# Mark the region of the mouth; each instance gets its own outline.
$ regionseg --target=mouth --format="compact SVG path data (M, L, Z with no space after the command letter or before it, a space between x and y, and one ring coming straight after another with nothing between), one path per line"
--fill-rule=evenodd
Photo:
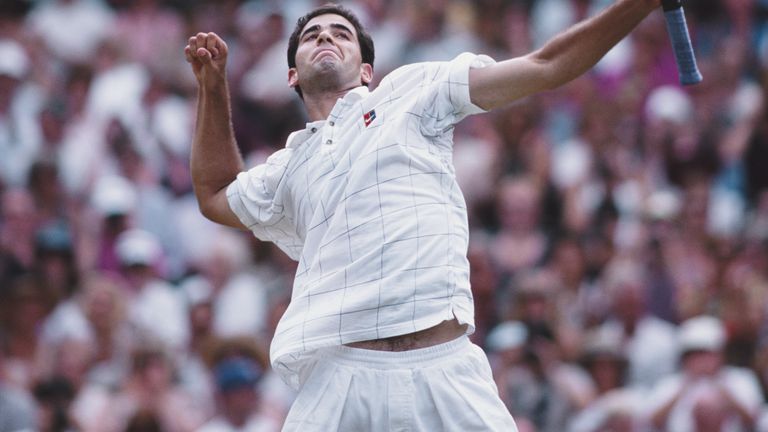
M339 56L336 52L331 49L321 49L316 52L313 59L317 60L323 57L326 57L330 55L334 56L338 58L339 58Z

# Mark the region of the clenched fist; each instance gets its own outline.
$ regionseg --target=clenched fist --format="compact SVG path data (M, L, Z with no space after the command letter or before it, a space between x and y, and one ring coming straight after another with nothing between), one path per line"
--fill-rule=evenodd
M226 78L225 68L228 52L227 44L216 34L211 32L207 33L200 32L189 38L188 43L184 50L186 60L191 64L193 72L198 81L201 86L208 86L215 85Z

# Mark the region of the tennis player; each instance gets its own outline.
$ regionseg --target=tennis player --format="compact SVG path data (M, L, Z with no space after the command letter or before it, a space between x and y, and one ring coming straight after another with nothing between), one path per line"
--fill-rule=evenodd
M586 71L659 5L658 0L619 0L603 12L571 28L529 55L496 63L487 56L464 53L450 61L413 64L394 70L373 91L366 88L373 78L374 43L354 15L338 5L324 5L299 19L288 45L288 84L301 95L310 120L305 129L291 133L285 146L263 164L246 170L233 137L226 69L228 45L215 33L200 33L190 38L185 53L199 84L198 114L190 164L200 208L205 216L221 224L250 230L259 239L273 242L298 263L290 304L278 325L271 346L271 362L276 371L299 392L285 422L284 431L517 431L513 419L498 396L485 354L466 337L473 332L473 301L469 282L467 213L452 167L452 132L455 124L467 116L500 107L522 97L563 85Z

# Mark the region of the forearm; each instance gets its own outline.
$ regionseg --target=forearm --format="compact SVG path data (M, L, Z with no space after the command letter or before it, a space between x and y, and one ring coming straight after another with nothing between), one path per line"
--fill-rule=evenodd
M491 109L505 105L517 99L562 85L581 75L592 67L614 46L655 9L659 6L659 0L620 0L599 14L574 26L551 40L538 50L525 56L511 59L483 68L470 69L469 74L469 88L472 102L485 109Z
M214 196L232 182L243 169L243 162L235 141L232 125L231 112L228 87L226 81L222 79L214 86L200 86L198 95L197 122L193 138L190 166L195 191L200 207L204 214Z
M658 7L652 2L637 0L619 0L597 15L574 26L551 40L540 49L530 54L529 58L534 62L548 64L545 70L544 85L547 89L555 88L568 82L583 74L591 68L614 46L625 37L646 17Z

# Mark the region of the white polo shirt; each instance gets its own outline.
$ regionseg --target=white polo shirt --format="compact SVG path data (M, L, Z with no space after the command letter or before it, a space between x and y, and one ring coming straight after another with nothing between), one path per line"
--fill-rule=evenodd
M240 174L226 191L231 209L259 240L272 241L299 263L289 306L279 323L270 349L273 366L293 388L298 386L298 369L301 360L318 348L399 335L426 329L454 317L474 330L473 302L469 284L467 211L464 199L456 181L452 161L453 127L462 117L483 111L471 103L468 88L469 67L484 67L494 62L488 57L465 53L451 61L415 64L402 67L385 77L374 91L359 86L338 101L326 120L314 122L289 136L286 147L271 155L265 163Z

